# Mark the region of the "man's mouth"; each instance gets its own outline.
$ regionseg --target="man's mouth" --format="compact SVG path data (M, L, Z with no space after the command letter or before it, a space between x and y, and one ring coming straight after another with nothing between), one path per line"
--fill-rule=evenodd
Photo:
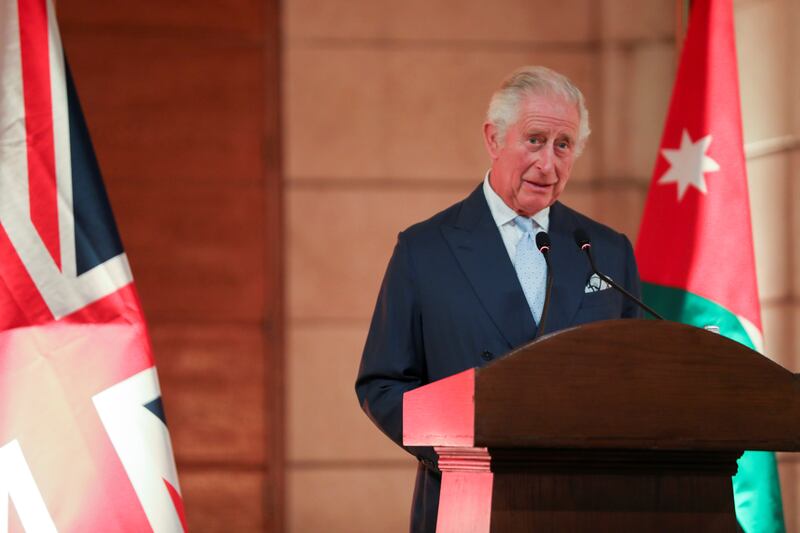
M550 183L538 182L528 181L524 180L523 183L528 186L537 190L547 190L553 187L556 183Z

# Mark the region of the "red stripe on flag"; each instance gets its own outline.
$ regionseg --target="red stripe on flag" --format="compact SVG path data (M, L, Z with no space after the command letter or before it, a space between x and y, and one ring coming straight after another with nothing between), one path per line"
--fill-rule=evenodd
M184 531L184 532L188 532L188 528L186 523L184 506L181 495L177 491L174 486L165 479L164 478L164 482L175 507Z
M0 332L14 328L47 323L53 320L53 316L19 257L3 226L0 224Z
M61 268L58 220L54 138L50 71L48 25L46 0L18 0L23 89L24 95L31 219L56 265Z

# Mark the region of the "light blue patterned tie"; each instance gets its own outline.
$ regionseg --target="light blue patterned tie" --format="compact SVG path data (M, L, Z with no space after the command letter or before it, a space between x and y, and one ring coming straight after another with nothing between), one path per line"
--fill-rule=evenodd
M523 235L517 245L514 265L525 296L535 321L538 325L540 320L545 298L547 268L545 260L535 243L535 235L538 231L534 231L532 219L518 215L514 220L515 224L523 231Z

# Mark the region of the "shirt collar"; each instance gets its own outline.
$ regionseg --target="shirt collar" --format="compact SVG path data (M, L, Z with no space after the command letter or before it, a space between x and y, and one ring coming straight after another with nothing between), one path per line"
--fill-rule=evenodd
M490 171L487 171L483 183L483 191L493 218L498 227L511 223L518 215L514 210L510 208L496 192L492 188L489 182ZM550 207L548 206L535 214L531 217L534 223L546 233L549 227L549 215Z

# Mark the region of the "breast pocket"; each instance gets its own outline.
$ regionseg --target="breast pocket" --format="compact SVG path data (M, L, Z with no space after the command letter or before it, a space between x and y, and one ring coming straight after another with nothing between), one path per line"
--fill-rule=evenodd
M585 294L577 313L575 323L579 324L596 321L620 318L622 313L622 300L623 296L618 292L612 289L607 289L598 292L588 293Z

